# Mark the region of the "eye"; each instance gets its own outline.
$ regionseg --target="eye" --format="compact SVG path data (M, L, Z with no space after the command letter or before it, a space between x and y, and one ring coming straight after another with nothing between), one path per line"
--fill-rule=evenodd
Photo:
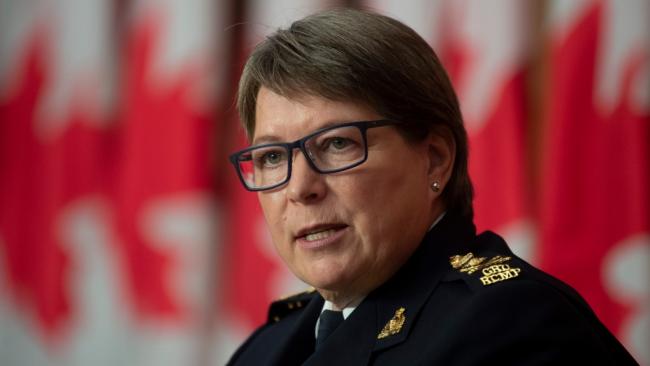
M328 139L325 145L328 148L332 148L336 150L340 150L344 149L350 145L351 143L352 142L348 139L340 137L335 137Z
M253 152L253 159L256 167L261 168L273 168L283 164L286 160L286 152L281 149L273 148L262 148Z
M266 165L276 165L282 162L282 155L281 153L276 151L271 151L273 152L268 152L263 155L262 158L262 162Z

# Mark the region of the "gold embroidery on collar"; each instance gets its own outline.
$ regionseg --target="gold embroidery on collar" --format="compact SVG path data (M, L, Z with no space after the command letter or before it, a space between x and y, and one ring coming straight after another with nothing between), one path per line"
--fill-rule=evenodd
M401 308L397 309L393 317L386 324L380 333L378 334L377 339L382 339L400 332L404 323L406 319L404 315L405 309L404 307L399 307Z
M514 278L518 276L521 270L520 268L511 267L507 264L496 264L482 269L483 276L479 278L484 286L489 285Z
M464 255L457 255L450 257L450 263L453 268L458 270L464 273L471 274L483 268L509 261L512 257L498 255L493 257L486 261L486 257L476 257L470 252Z

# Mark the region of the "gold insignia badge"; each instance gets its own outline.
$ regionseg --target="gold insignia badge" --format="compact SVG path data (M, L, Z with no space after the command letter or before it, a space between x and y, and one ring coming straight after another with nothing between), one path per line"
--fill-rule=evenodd
M479 278L484 286L490 285L495 283L514 278L518 276L521 270L520 268L515 268L511 267L507 264L496 264L482 269L483 276Z
M486 260L486 257L476 257L470 252L464 255L457 255L450 257L450 263L452 267L464 273L471 274L481 269L482 277L479 278L484 286L510 279L518 276L521 270L520 268L516 268L504 263L511 259L511 257L498 255Z
M450 264L451 264L453 268L458 269L462 268L468 261L474 257L472 252L471 254L471 252L464 255L457 255L450 257Z
M382 339L400 332L404 323L406 319L404 315L405 308L401 307L397 309L393 317L386 324L379 334L378 333L377 339Z
M495 264L499 264L510 260L512 258L507 256L503 257L498 255L487 260L485 257L476 257L470 252L464 255L458 255L450 257L450 263L453 268L457 269L461 272L469 274L476 272L476 271Z
M476 257L470 252L464 255L458 255L450 257L450 263L454 269L458 269L462 272L466 272L470 274L474 272L478 267L486 258L484 257Z

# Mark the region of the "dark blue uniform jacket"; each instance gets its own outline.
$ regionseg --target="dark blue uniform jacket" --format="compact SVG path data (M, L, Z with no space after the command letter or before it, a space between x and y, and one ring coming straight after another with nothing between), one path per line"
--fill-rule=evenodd
M449 212L425 237L410 259L391 279L369 294L363 301L326 341L318 352L314 352L315 324L325 300L316 292L307 292L273 303L270 308L268 321L253 334L231 358L229 365L485 365L633 365L638 364L597 318L585 301L569 286L533 267L513 254L501 237L491 232L475 235L474 224Z

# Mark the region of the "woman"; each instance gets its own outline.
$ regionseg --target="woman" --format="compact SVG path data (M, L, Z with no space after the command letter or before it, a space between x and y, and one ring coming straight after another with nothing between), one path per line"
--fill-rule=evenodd
M229 361L234 365L390 365L437 364L441 365L563 363L574 361L593 364L635 364L634 360L598 320L583 299L569 287L517 258L498 235L488 232L477 236L472 221L472 189L467 170L467 139L455 93L443 68L431 48L411 29L391 18L355 10L336 10L310 16L274 33L258 46L248 60L240 82L238 107L252 146L230 156L244 186L257 193L277 251L293 273L316 289L271 304L268 322L256 331Z

